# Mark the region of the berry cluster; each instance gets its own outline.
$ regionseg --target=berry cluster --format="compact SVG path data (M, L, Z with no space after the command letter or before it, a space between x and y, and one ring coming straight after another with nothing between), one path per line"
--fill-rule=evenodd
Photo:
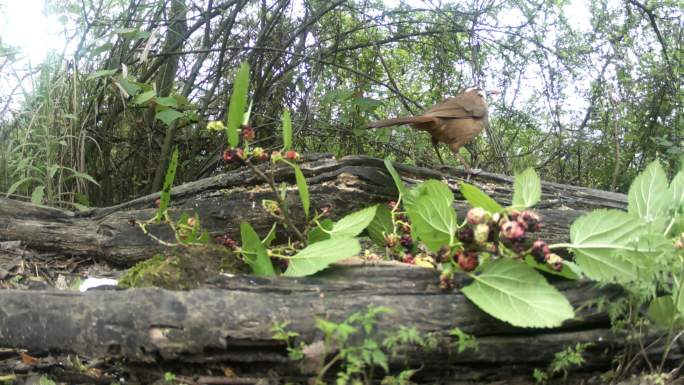
M534 236L541 230L541 224L539 216L531 211L522 211L513 210L506 214L497 213L493 215L482 208L473 208L467 212L467 225L460 229L457 235L458 239L463 243L464 250L456 253L454 260L464 271L473 271L478 265L477 255L482 252L487 252L495 258L506 256L519 259L528 254L532 255L538 263L546 263L551 269L560 270L563 266L563 258L551 252L546 242Z
M273 151L269 154L266 150L261 147L250 148L247 146L244 148L239 147L235 148L229 148L224 150L221 157L224 162L229 163L240 163L250 158L259 161L266 161L270 159L274 162L282 159L286 159L292 161L298 161L302 158L299 153L293 150L286 151L284 155L279 151ZM252 142L255 138L255 131L253 127L249 125L241 125L241 136L244 143ZM222 122L214 121L207 124L207 129L216 131L225 129Z

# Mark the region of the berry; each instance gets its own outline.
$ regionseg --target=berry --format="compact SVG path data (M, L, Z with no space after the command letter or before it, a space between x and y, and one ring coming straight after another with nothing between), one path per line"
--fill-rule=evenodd
M467 214L467 222L472 225L475 225L487 222L491 219L491 215L484 209L479 207L476 207L469 210Z
M488 240L489 236L490 230L488 225L484 223L481 223L476 225L474 231L473 229L474 235L474 239L476 243L481 244L485 243Z
M547 256L550 252L549 248L545 241L538 239L533 244L530 253L535 259L537 262L541 263L545 262Z
M457 236L460 241L464 243L470 243L474 241L474 232L472 228L466 226L466 227L461 228L458 232Z
M301 160L300 159L301 157L299 153L293 150L288 150L286 153L285 157L290 160L295 161Z
M470 272L476 269L479 263L477 253L470 251L464 253L460 251L455 254L455 256L460 267L460 268L466 272Z
M525 231L523 227L519 223L515 221L505 221L500 227L500 238L507 240L511 242L518 242L524 239L525 235Z
M538 232L541 228L540 220L539 216L535 213L531 211L523 211L517 219L517 222L523 226L527 230L533 232Z
M242 128L242 136L245 141L253 141L255 137L255 133L253 128L251 126L247 125L243 125Z
M235 153L235 157L236 155L237 159L244 160L245 158L245 154L243 149L241 148L236 148Z
M392 211L396 209L397 203L397 202L393 200L393 201L388 202L388 208Z
M328 204L328 205L323 206L320 216L322 217L326 217L331 215L332 210L332 206Z
M252 155L256 158L263 161L264 160L268 159L268 155L262 147L255 147L252 151Z
M236 158L235 151L231 149L227 149L223 151L222 157L223 161L227 163L233 162Z
M279 160L283 159L282 153L279 151L273 151L271 154L271 161L274 163L278 161Z
M410 250L413 246L413 241L410 235L408 234L403 234L398 242L405 248Z
M391 234L386 234L384 237L386 247L392 248L398 244L399 238L396 233L389 233Z
M409 264L413 264L415 263L415 259L413 255L410 253L405 253L402 258L402 262L405 263Z
M547 264L550 268L555 270L558 271L562 270L563 266L563 258L558 255L553 253L548 253L550 254L547 254L545 259Z
M155 207L159 208L161 204L161 202L160 198L156 198L158 199L155 199L154 204Z
M449 260L450 254L451 249L447 246L442 246L439 251L435 254L434 259L438 262L443 263L441 262L446 262Z
M214 238L215 242L228 248L234 251L238 249L238 245L236 241L231 238L227 235L219 235Z

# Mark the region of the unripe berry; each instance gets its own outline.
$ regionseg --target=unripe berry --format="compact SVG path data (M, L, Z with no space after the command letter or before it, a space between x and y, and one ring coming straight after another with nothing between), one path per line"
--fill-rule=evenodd
M557 271L558 271L562 270L563 266L563 259L559 255L552 253L550 253L546 255L546 262L549 267Z
M491 215L484 209L480 207L476 207L469 210L467 214L467 222L472 225L476 225L481 223L485 223L491 219Z
M409 264L414 264L414 260L415 260L414 256L410 253L405 253L402 258L402 262Z
M490 231L489 225L488 225L484 223L479 223L481 224L476 225L474 231L474 239L476 243L481 244L485 243L488 240Z
M256 158L260 160L264 160L268 159L268 155L265 150L261 147L255 147L252 151L252 155Z
M271 160L274 164L275 163L279 160L283 159L282 153L279 151L273 151L271 154Z
M392 248L396 246L399 240L399 239L398 235L394 233L389 233L391 234L385 234L384 238L386 247Z

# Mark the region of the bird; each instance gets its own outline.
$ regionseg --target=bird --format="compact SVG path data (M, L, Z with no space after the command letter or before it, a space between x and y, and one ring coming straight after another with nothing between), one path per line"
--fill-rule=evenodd
M474 171L459 152L461 147L478 136L488 124L488 108L485 91L477 87L471 87L456 96L448 98L426 110L420 115L388 119L376 121L368 125L367 128L378 128L406 124L417 130L428 132L431 136L432 144L438 156L440 163L444 166L444 162L438 150L438 143L446 143L452 152L460 161L469 175ZM491 91L492 95L499 91Z

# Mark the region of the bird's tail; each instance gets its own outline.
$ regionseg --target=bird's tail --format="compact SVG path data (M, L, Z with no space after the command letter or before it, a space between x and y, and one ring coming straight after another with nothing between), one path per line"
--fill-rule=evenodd
M423 116L413 116L411 117L402 117L377 121L372 123L367 126L367 128L378 128L404 124L413 124L428 123L433 121L435 117Z

